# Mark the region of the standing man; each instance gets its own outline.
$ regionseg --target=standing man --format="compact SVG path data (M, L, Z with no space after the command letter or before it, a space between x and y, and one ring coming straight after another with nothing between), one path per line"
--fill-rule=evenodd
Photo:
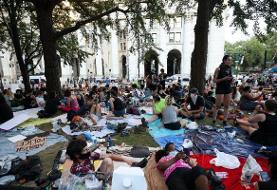
M221 107L223 103L224 107L224 117L223 126L226 126L227 122L229 105L230 105L232 92L232 88L231 86L233 78L232 75L232 67L231 69L232 61L232 57L226 54L223 58L221 65L217 68L214 74L214 81L216 84L216 104L213 108L213 122L215 125L218 111Z
M168 74L164 73L164 69L162 69L161 68L159 76L161 86L162 84L163 91L165 88L165 81L167 77L167 75Z

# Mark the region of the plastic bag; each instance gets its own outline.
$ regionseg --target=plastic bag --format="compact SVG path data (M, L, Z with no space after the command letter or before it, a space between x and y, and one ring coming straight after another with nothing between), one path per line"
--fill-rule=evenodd
M198 124L196 122L192 122L188 124L187 127L187 128L191 130L195 130L198 129Z
M262 168L261 167L254 158L250 155L249 155L242 169L242 173L241 178L242 181L247 182L249 183L254 175L260 173L258 172L262 171Z
M15 176L13 175L6 175L8 176L1 177L0 180L0 185L6 185L14 181L15 181Z
M59 188L57 189L62 190L77 190L75 189L82 190L102 190L103 186L103 182L98 180L95 176L94 174L88 174L83 177L80 177L72 174L68 172L68 174L64 175L63 176L60 181Z
M216 158L212 158L214 159L210 160L210 164L214 164L215 166L219 166L229 169L234 169L239 167L240 166L240 162L238 158L235 156L221 152L216 149L214 150L216 154Z

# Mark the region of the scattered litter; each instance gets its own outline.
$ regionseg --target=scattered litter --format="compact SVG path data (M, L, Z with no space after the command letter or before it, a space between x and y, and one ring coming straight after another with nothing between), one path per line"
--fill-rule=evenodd
M238 158L235 156L221 152L216 149L214 151L216 154L216 158L215 158L211 160L210 159L210 164L214 164L215 166L219 166L229 169L234 169L239 167L240 166L240 162Z

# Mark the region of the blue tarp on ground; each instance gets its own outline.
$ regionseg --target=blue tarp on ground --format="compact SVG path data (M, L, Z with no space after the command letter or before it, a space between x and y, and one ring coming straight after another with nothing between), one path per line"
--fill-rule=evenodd
M247 137L249 136L245 132L238 128L232 127L225 129L217 131L216 129L212 130L208 130L205 128L200 128L197 130L182 130L174 131L168 130L163 128L160 120L157 120L149 124L150 134L159 145L163 147L169 142L174 142L178 149L182 144L185 137L193 141L194 147L193 149L195 153L214 154L213 151L216 147L220 151L234 155L246 157L250 154L254 156L262 156L254 152L262 147L262 145L251 142ZM233 138L229 137L228 133L234 132L232 131L236 131L236 136ZM270 150L277 150L277 146L275 147L266 147Z
M167 143L171 142L175 144L175 145L178 150L182 147L181 146L183 143L185 137L184 133L183 135L169 136L162 137L158 138L154 138L154 139L160 146L164 147Z
M185 131L184 129L176 130L171 130L164 128L162 123L160 119L157 120L153 122L149 123L149 131L150 135L154 138L158 138L168 136L173 136L182 135L186 132Z

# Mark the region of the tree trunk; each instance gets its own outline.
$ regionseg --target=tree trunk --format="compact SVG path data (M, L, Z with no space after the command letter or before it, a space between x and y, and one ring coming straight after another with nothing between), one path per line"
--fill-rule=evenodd
M26 92L30 92L31 90L30 84L28 71L23 58L23 55L19 38L18 30L17 27L15 19L14 21L11 21L11 37L15 51L16 56L20 69L23 80L23 82L25 89Z
M191 65L191 80L190 85L191 89L193 87L198 88L199 92L202 93L204 92L205 84L206 66L207 62L208 44L209 21L209 16L210 0L199 0L198 2L197 19L195 27L195 44L194 49L192 54Z
M40 30L40 39L42 44L44 56L45 66L46 85L48 93L53 92L60 94L61 90L60 76L59 69L59 64L57 53L57 43L56 34L53 28L52 12L54 7L47 5L47 3L43 3L37 2L36 7L37 19Z

